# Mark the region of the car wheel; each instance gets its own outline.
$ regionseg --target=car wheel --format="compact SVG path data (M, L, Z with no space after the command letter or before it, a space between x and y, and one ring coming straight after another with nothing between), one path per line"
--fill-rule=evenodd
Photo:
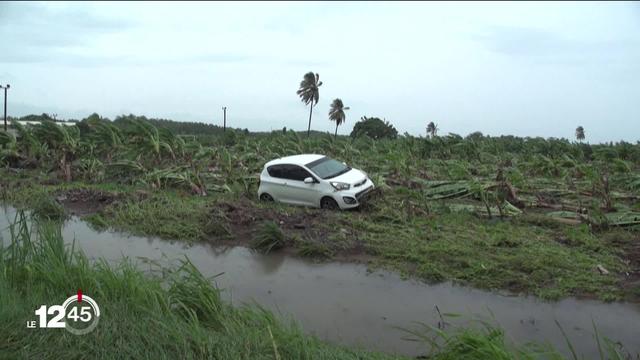
M321 208L324 209L332 210L336 210L339 208L337 203L333 198L327 197L325 197L321 199Z
M268 202L272 202L274 201L273 197L269 194L268 193L264 193L260 195L260 200L263 201Z

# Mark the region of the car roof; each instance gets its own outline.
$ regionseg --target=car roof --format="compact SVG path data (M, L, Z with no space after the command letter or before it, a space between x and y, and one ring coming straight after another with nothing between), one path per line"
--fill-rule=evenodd
M270 166L276 164L286 164L305 165L312 162L325 157L325 155L315 154L298 154L300 155L295 155L283 157L269 161L265 166Z

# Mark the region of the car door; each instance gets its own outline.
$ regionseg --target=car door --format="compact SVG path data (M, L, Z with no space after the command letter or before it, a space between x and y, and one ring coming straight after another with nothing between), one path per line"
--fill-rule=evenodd
M286 189L286 184L288 180L285 177L285 170L286 165L278 164L267 167L267 171L269 175L268 181L269 183L267 192L277 201L287 202L286 198L287 194Z
M286 197L290 203L311 206L315 206L319 201L319 195L317 185L317 183L312 183L310 184L304 183L304 178L311 177L315 179L307 170L297 165L287 165L285 169L286 185L285 187Z

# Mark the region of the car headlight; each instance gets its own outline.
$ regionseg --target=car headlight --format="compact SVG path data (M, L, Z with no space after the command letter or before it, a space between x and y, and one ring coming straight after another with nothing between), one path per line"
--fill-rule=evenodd
M330 184L337 190L347 190L350 188L350 184L339 182L331 182Z

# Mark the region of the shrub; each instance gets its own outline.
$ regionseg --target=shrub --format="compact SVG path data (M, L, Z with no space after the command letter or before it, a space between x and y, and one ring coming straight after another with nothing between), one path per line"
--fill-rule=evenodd
M388 122L375 117L371 118L367 118L366 116L361 118L361 121L357 122L354 127L352 131L350 136L354 138L365 135L373 139L379 139L388 138L395 139L398 133L396 129Z

